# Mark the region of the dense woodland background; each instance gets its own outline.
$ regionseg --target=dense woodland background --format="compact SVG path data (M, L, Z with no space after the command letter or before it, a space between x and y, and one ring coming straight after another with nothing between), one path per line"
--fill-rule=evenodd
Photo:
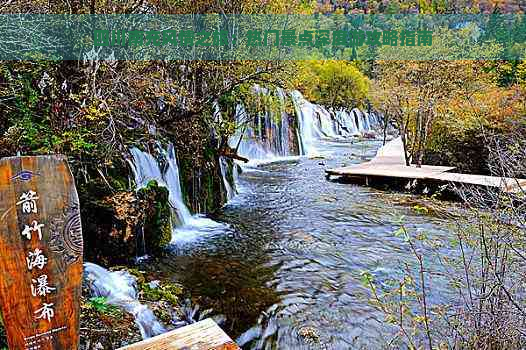
M152 206L152 203L167 203L166 193L154 185L136 195L128 163L130 147L153 148L157 141L174 143L179 161L187 203L194 212L212 212L224 203L225 196L221 189L218 156L232 154L225 143L238 129L234 116L236 104L252 100L251 86L281 87L287 90L299 89L310 101L330 107L362 107L378 110L397 128L406 141L408 155L417 163L452 165L465 172L490 174L492 170L492 155L488 140L497 140L509 150L517 145L517 138L526 133L526 61L462 61L222 61L65 61L61 62L43 61L0 62L0 157L57 153L67 154L73 171L81 201L83 229L86 245L86 260L107 264L127 262L136 255L130 249L135 225L146 225L145 234L153 252L165 246L170 233L166 206ZM283 13L525 13L526 3L519 1L467 1L429 0L407 1L258 1L254 0L210 1L84 1L2 1L1 13L147 13L168 14L191 13L243 13L250 14ZM222 116L221 121L213 117L214 102L218 103ZM458 34L468 40L474 28L467 28ZM497 40L489 48L497 53L503 48ZM518 33L526 27L525 19L516 23ZM517 43L513 50L526 50L526 44ZM447 49L447 43L436 42L437 49ZM522 167L514 175L525 177ZM252 112L257 114L258 104L254 103ZM102 248L99 243L110 242Z

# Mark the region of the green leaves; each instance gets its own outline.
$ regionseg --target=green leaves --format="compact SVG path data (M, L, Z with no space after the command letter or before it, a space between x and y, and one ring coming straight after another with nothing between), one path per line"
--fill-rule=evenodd
M366 271L362 271L360 275L360 281L365 287L370 288L370 287L374 282L374 277L370 272Z
M100 313L109 315L114 316L120 314L120 310L115 306L107 304L107 298L105 297L93 297L88 300L88 301L86 305L88 309L93 309Z
M415 211L421 214L427 214L429 213L429 209L428 208L417 204L412 207Z

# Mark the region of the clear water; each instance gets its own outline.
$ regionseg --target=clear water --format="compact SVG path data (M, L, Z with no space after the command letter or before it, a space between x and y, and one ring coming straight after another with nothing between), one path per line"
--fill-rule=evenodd
M419 215L408 207L392 205L381 191L357 185L327 180L323 171L327 168L360 162L375 155L380 142L318 141L314 146L325 159L296 158L247 168L239 177L239 194L213 219L226 224L212 235L202 235L197 239L174 245L173 253L165 259L159 268L179 279L191 292L198 303L212 308L228 317L226 331L247 349L312 349L299 334L303 327L313 327L319 335L322 348L331 349L378 348L392 332L383 322L383 318L367 301L367 294L360 282L360 273L365 270L372 272L381 281L397 275L401 262L411 259L408 245L392 233L397 229L396 220L404 214L410 230L424 230L430 235L444 237L449 235L448 223L440 219ZM433 301L437 301L447 295L447 286L443 284L431 285Z
M169 144L166 151L159 145L160 157L166 164L165 169L161 169L159 162L152 154L135 148L129 149L133 159L130 163L134 178L137 188L145 187L150 180L156 180L160 186L166 187L169 192L169 201L172 212L172 227L173 225L172 243L177 244L181 244L187 242L192 242L203 236L207 236L217 231L222 231L226 225L214 221L201 215L192 215L185 203L183 198L175 150L172 144Z
M105 297L108 304L120 307L134 316L135 322L139 329L143 339L144 339L164 333L168 330L162 326L153 313L146 305L142 304L138 301L137 290L137 285L135 277L123 270L110 272L102 267L95 264L86 262L84 265L84 278L90 289L92 296L99 297Z

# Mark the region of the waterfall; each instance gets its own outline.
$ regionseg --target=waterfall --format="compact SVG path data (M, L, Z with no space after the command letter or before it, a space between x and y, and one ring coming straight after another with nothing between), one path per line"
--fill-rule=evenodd
M260 122L261 118L258 116L256 120L257 124L253 126L243 105L238 105L236 108L236 121L240 126L237 133L230 141L230 147L235 149L237 147L238 154L252 160L260 160L276 158L278 153L272 151L264 140L260 131Z
M173 145L169 144L167 152L163 152L162 157L166 164L166 170L163 172L160 167L157 159L149 153L140 150L134 147L130 151L134 161L129 163L134 174L136 184L138 189L146 186L149 181L156 180L160 186L166 187L169 191L169 201L172 209L176 211L176 216L180 224L184 225L190 223L192 215L183 200L177 163L175 152Z
M335 118L339 126L339 134L343 136L356 136L360 135L360 131L353 115L344 109L339 109L335 114Z
M270 105L263 111L254 115L250 115L247 111L244 105L240 104L236 107L236 115L235 117L238 127L236 134L232 137L229 143L230 147L236 149L239 154L253 161L264 161L278 159L298 155L298 152L294 145L298 144L297 137L293 132L289 120L290 116L285 112L285 106L287 99L287 95L282 89L278 88L276 94L279 104L278 108L273 109ZM256 86L254 86L254 94L258 97L270 96L269 90Z
M235 186L236 184L236 176L234 176L234 174L236 166L234 165L232 170L233 172L232 177L233 181L232 185L230 182L228 178L228 165L227 161L224 157L220 157L219 160L220 169L223 182L224 186L227 196L227 201L229 201L235 196L236 192Z
M298 131L299 131L301 147L300 155L315 156L319 154L315 145L318 140L325 138L338 138L337 129L337 125L334 121L330 112L320 105L314 104L305 99L299 91L294 91L290 93L295 108L299 126Z
M149 181L156 180L160 186L166 187L169 192L169 201L172 212L172 238L171 242L174 244L192 241L199 236L205 235L209 229L221 227L225 226L201 215L192 215L185 203L183 198L175 150L172 144L169 144L166 151L158 144L160 161L165 164L165 171L162 170L158 160L152 155L137 148L129 149L134 161L129 161L137 185L137 189L145 187Z
M280 154L284 156L290 156L290 132L289 115L285 111L284 107L286 102L287 96L284 90L280 88L277 88L277 93L279 98L280 104L280 119L281 123L280 128L280 136L279 138L281 147L280 150Z
M134 316L135 322L141 333L142 338L144 339L164 333L167 331L159 322L151 310L147 306L140 303L137 296L137 283L135 278L126 271L117 271L111 272L98 265L87 262L84 265L84 279L89 286L93 296L98 297L105 297L108 304L120 307Z
M293 91L291 95L295 108L299 126L298 130L300 139L300 155L312 155L315 151L314 141L322 136L321 132L314 117L314 105L302 97L304 96L298 91Z
M166 183L166 186L169 191L169 199L171 206L177 209L179 220L182 225L186 225L192 222L192 216L189 209L184 202L180 181L179 170L176 157L175 150L171 142L168 146L166 159L167 163L167 168L163 177Z
M362 135L365 132L370 132L375 128L381 126L381 119L376 114L363 112L357 108L353 108L350 112L345 109L340 109L336 111L329 111L324 107L320 105L314 104L305 99L299 91L294 91L290 94L294 103L299 123L299 128L302 148L301 155L308 155L317 154L315 144L317 140L325 138L332 139L339 139L345 137Z
M243 105L239 104L236 108L236 119L238 127L238 131L231 139L229 143L231 147L237 150L239 154L251 160L260 161L276 160L285 157L303 155L314 156L319 154L315 144L322 139L342 139L346 137L359 136L366 132L370 132L381 124L380 118L373 113L366 113L357 108L351 110L341 109L335 111L310 102L297 90L288 93L277 87L276 92L280 103L279 113L266 110L254 116L250 116ZM294 106L296 118L289 116L285 111L287 99L291 100ZM256 86L253 91L257 95L270 95L269 90ZM295 121L298 125L291 125L291 121Z

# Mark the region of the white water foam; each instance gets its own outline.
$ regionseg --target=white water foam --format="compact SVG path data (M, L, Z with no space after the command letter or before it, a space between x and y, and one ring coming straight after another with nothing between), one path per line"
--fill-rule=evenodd
M151 309L139 302L137 295L137 286L136 279L128 271L117 271L111 272L101 266L87 262L84 265L84 277L91 290L92 295L96 297L105 297L108 304L116 306L121 308L134 316L135 322L141 333L142 338L144 339L164 333L167 331L156 318Z
M156 180L160 186L166 187L169 192L169 201L173 212L172 225L172 244L189 243L202 237L216 232L221 228L226 228L225 224L216 222L199 214L195 215L191 214L183 199L175 150L172 144L169 144L167 151L161 150L161 158L166 164L166 169L162 171L158 161L154 156L137 148L130 149L133 159L130 163L135 179L138 188L146 186L149 181Z

